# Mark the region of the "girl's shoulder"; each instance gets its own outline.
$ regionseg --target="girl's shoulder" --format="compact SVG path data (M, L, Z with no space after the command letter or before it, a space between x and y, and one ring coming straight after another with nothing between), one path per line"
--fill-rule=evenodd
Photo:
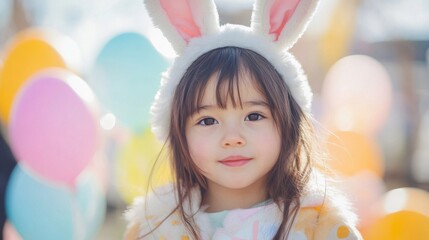
M127 229L125 235L125 239L133 240L138 239L153 239L156 235L156 239L182 239L177 236L183 237L183 239L187 239L188 235L187 231L184 227L179 215L176 209L177 205L177 200L174 189L173 184L170 184L156 189L146 196L137 197L129 208L125 211L125 218L127 222ZM195 203L194 206L187 206L191 209L198 209L199 204ZM142 237L149 233L150 237Z
M140 196L135 198L133 202L128 208L125 213L125 217L128 222L140 222L145 221L153 215L160 215L169 214L176 206L176 199L173 187L172 185L167 185L156 189L155 191L151 192L145 196Z
M294 226L294 231L305 233L305 235L311 239L363 239L356 227L357 223L357 217L353 211L350 203L344 194L335 187L333 181L320 174L314 174L307 187L304 196L301 200L301 207L297 215Z

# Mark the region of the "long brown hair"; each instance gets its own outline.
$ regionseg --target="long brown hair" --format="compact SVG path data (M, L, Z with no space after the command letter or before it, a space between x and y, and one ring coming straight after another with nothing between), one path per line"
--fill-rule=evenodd
M178 207L174 210L179 210L182 220L195 239L199 239L199 231L193 219L194 213L187 213L182 206L188 201L193 201L190 197L191 189L198 188L203 196L207 189L207 184L206 180L192 160L189 151L185 133L187 119L197 111L210 77L214 74L218 75L216 90L217 105L225 109L227 100L224 96L229 96L235 106L241 104L240 94L234 97L234 89L238 89L241 73L246 72L252 76L254 84L267 100L275 122L279 130L281 139L281 148L278 160L270 172L267 182L267 190L270 197L283 211L283 218L274 239L285 239L289 233L300 206L300 198L311 173L313 132L310 117L304 113L292 96L287 85L279 74L265 58L250 50L237 47L224 47L209 51L195 60L187 70L176 89L172 105L171 126L167 142L175 181L175 187L178 200Z

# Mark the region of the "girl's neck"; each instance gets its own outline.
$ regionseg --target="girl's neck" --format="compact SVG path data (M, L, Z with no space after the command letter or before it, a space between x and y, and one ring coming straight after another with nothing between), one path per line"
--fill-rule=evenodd
M244 209L249 208L255 205L268 199L268 195L265 183L266 183L265 178L245 188L237 189L226 188L213 182L208 181L208 190L203 199L203 203L209 207L205 210L208 212L217 212L227 210L237 209L239 208Z

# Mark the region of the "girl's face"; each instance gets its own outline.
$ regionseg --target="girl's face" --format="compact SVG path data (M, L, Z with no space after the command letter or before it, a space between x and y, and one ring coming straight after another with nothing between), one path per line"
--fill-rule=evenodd
M254 87L253 81L248 74L242 74L239 85L239 92L234 88L234 96L240 96L241 104L233 105L231 98L227 102L226 108L218 107L216 99L216 86L217 76L213 75L210 79L205 91L198 111L187 119L186 126L186 136L190 154L193 161L207 179L209 189L212 184L230 189L242 189L265 184L268 174L278 160L281 143L280 135L265 97Z

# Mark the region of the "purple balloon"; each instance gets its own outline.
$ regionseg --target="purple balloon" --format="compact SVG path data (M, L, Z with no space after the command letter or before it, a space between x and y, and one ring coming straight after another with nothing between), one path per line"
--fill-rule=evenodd
M9 134L11 147L18 161L28 166L34 171L48 179L67 184L73 186L76 178L92 159L98 144L98 126L95 111L95 97L88 85L81 79L72 73L65 70L51 69L33 76L22 88L14 101L9 126Z

